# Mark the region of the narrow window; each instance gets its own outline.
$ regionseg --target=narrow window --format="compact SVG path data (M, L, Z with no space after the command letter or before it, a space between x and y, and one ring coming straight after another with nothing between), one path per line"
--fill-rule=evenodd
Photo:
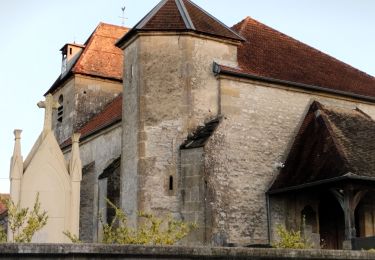
M63 117L63 95L60 95L59 99L58 101L60 105L57 112L57 121L60 123L62 123Z
M69 48L69 54L72 55L72 48Z
M173 184L173 176L170 176L169 179L169 190L172 191L173 191L173 187L174 189Z

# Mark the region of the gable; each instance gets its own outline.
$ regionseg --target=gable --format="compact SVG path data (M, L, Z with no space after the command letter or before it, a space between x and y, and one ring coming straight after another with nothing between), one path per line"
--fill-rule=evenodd
M375 136L371 133L375 133L375 121L361 111L335 108L327 108L323 106L318 102L314 102L311 106L295 139L284 166L269 190L271 193L305 186L314 185L346 179L358 179L375 178Z

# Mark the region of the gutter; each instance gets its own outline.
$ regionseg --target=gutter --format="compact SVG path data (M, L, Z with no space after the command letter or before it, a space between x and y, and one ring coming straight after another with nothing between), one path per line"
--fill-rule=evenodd
M254 80L262 81L270 83L275 83L303 89L316 92L323 92L356 99L372 103L375 103L375 97L351 93L346 91L336 90L325 87L323 87L312 85L284 80L276 79L268 77L254 75L249 73L234 71L225 69L221 67L218 63L214 62L213 67L213 71L215 75L225 75Z
M374 182L375 181L375 177L359 176L349 172L349 173L345 174L345 175L329 179L308 183L303 184L284 188L277 189L275 190L267 191L266 194L273 195L282 193L290 191L301 190L299 189L314 187L320 185L327 184L340 181L347 180L353 180L370 181Z

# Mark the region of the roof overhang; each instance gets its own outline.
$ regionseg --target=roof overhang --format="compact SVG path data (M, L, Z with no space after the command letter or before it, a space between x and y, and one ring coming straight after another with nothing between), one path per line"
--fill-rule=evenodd
M274 195L279 194L296 191L303 190L309 188L315 188L332 184L336 184L341 182L344 181L363 181L370 182L372 186L374 183L375 185L375 177L358 176L358 175L349 172L349 173L345 174L345 175L333 178L306 183L300 185L287 187L273 190L268 190L266 193L270 195Z
M337 90L326 87L324 87L295 82L284 80L267 77L257 75L253 74L243 71L239 68L233 68L221 65L215 62L214 61L213 69L214 75L226 75L228 76L265 82L269 83L278 84L282 85L315 92L321 92L329 94L333 94L347 98L352 98L371 103L375 103L375 97L368 96L357 94L350 92Z

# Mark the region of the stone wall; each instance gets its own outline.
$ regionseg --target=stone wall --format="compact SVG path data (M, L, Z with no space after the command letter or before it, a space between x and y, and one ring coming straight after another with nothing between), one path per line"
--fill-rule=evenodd
M187 244L196 244L201 245L206 242L206 232L208 227L206 227L206 214L205 210L206 206L205 203L206 193L204 175L204 152L203 148L197 148L193 149L187 149L181 150L181 179L180 177L181 185L181 212L184 221L196 223L198 228L192 232L186 239Z
M179 192L170 193L166 185L170 176L175 176L178 184L180 176L178 170L178 161L179 147L187 137L188 133L194 129L205 120L217 116L219 109L218 83L212 72L212 65L214 60L231 65L236 65L237 50L235 45L209 39L186 35L164 35L157 34L139 37L124 49L125 62L124 73L125 77L124 88L123 150L122 173L122 205L130 216L130 222L135 224L137 210L150 211L160 215L171 213L176 217L180 217L180 206Z
M358 101L340 98L320 93L309 93L290 88L253 81L243 81L221 78L220 80L222 121L214 135L206 146L206 172L208 180L208 186L212 188L213 198L212 204L213 227L212 240L214 241L220 238L228 243L241 244L268 244L267 221L266 192L278 173L277 165L285 160L296 133L312 101L316 100L325 105L337 106L352 109L357 106L370 115L374 116L375 106ZM276 223L285 224L287 216L286 211L287 204L279 200L280 204L272 206L271 227L274 232ZM299 223L300 219L291 219L290 221Z
M77 130L78 129L91 118L99 112L115 98L118 94L122 93L122 82L107 80L85 76L79 75L75 75L75 88L76 104L75 102L76 119L74 123L74 129Z
M298 259L312 259L316 260L331 259L344 259L348 260L363 259L373 259L375 254L367 251L314 250L291 250L239 248L231 248L189 247L158 247L138 246L124 245L126 246L114 245L92 244L0 244L0 248L1 256L7 259L49 259L53 258L64 259L158 259L248 259L260 260L281 259L287 260Z
M58 111L56 109L53 113L53 117L52 122L55 135L58 142L60 143L68 138L72 136L73 130L73 126L75 118L75 95L74 86L75 84L74 77L72 77L66 81L62 88L58 89L53 95L54 99L58 101L61 95L63 97L63 101L61 105L63 106L63 113L62 122L57 122L57 115Z
M106 206L104 199L107 196L106 191L99 194L99 182L98 177L113 161L121 155L121 135L122 133L121 124L119 123L98 133L98 134L85 140L80 143L80 152L83 168L83 178L81 184L81 193L80 226L81 226L80 237L84 242L97 242L98 240L99 217L98 212ZM70 151L68 147L64 152L65 158L70 158Z
M53 94L54 99L57 101L62 94L63 98L63 115L62 122L57 122L57 115L58 111L56 110L53 115L53 127L57 139L60 144L68 138L94 115L100 111L115 98L118 94L122 92L122 83L117 81L108 80L92 77L80 75L74 75L56 91Z
M94 233L93 235L94 226L96 226L96 222L93 218L94 214L94 207L93 202L95 201L95 197L98 193L95 190L96 185L95 163L87 164L82 170L82 177L80 193L81 194L80 199L80 217L79 236L80 240L86 242L94 242Z

